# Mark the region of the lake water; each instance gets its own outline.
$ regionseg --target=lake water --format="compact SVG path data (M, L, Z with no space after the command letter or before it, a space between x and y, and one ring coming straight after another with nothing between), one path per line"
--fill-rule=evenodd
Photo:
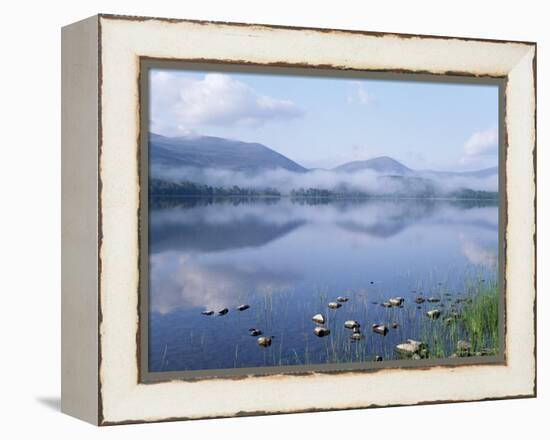
M392 347L408 338L421 339L427 330L425 312L434 306L427 303L417 306L414 301L416 295L433 296L449 301L460 296L473 281L495 282L497 275L498 235L498 205L490 202L427 200L405 200L324 201L280 199L248 199L152 198L150 202L150 264L149 371L180 371L373 360L374 356L382 356L383 360L397 358ZM325 315L332 333L323 339L314 335L312 317L316 312ZM365 338L353 343L343 326L345 319L354 319L360 322ZM260 329L265 335L274 337L269 348L260 347L248 331L251 327ZM394 296L405 297L404 308L385 309L378 304ZM384 337L370 331L372 323L399 324ZM326 304L341 295L350 298L338 310L329 310ZM204 316L199 312L209 309L218 311L224 308L230 309L226 316ZM250 309L240 312L234 309L241 304L250 304Z

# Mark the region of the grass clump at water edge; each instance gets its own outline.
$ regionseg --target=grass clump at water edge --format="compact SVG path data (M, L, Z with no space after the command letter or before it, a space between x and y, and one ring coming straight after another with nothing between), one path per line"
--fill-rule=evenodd
M465 304L462 309L461 318L464 329L468 336L472 349L476 352L485 349L491 349L497 352L499 347L499 297L497 285L491 286L481 286L477 287L478 292L469 303Z

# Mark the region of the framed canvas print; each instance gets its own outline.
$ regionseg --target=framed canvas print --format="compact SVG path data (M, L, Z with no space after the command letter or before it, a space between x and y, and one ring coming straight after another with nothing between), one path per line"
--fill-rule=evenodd
M535 269L536 48L535 43L101 15L64 27L62 34L62 188L63 192L62 411L98 425L528 397L536 396Z

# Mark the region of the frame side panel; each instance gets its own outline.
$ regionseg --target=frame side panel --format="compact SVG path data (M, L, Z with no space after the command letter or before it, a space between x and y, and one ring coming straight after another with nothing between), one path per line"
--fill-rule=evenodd
M98 424L98 225L98 34L98 18L95 16L62 28L62 245L62 365L61 408L62 412L94 424Z

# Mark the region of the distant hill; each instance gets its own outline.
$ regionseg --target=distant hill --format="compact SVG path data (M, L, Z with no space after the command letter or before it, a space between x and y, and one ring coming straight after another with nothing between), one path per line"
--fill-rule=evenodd
M349 162L334 168L333 171L342 172L355 172L367 170L371 170L383 174L395 174L402 175L411 174L412 170L394 159L386 156L379 157L361 161L355 161Z
M149 136L149 155L151 164L169 167L183 167L214 168L249 173L253 173L267 170L282 169L298 173L305 173L307 169L264 145L257 143L250 143L209 136L191 137L167 137L152 133Z
M343 172L357 172L369 170L385 175L415 176L427 178L434 177L442 178L449 177L469 177L480 178L492 176L498 173L498 168L496 167L472 171L455 171L417 170L411 169L394 159L387 156L383 156L361 161L352 161L331 169L334 171Z

